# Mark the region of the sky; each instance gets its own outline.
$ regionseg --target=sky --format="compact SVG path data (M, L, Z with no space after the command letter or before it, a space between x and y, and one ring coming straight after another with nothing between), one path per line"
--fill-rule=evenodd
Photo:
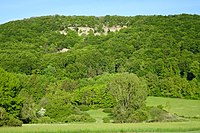
M186 13L189 14L200 14L200 0L0 0L0 24L10 21L33 17L51 15L62 15L71 16L75 15L94 16L117 15L124 16L149 15L170 15Z

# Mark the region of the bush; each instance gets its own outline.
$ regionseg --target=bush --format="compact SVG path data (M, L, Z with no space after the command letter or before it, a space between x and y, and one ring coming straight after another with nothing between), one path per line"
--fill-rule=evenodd
M161 106L156 106L158 107L150 107L149 112L150 115L149 122L174 122L181 121L185 121L188 120L183 118L176 116L178 115L172 114L166 111L161 108L159 107Z
M4 108L0 107L0 127L6 125L6 121L8 118L6 110Z
M1 119L0 122L0 127L4 125L4 123Z
M139 122L146 121L148 118L148 114L146 110L144 109L141 109L134 111L134 113L133 113L128 117L127 122Z
M108 113L112 113L112 110L114 109L110 108L105 108L103 111L103 112Z
M87 106L85 105L80 105L79 108L81 111L87 111L91 109Z
M164 118L166 113L168 113L162 109L158 107L151 107L149 111L150 115L150 121L153 122L159 122L164 120L166 118Z
M110 118L108 117L104 117L103 119L103 123L110 123Z
M12 116L9 116L5 109L0 107L0 126L12 126L17 127L18 126L22 126L23 122L17 119Z
M22 126L23 122L13 117L12 118L11 116L7 122L7 126L12 126L17 127L18 126Z

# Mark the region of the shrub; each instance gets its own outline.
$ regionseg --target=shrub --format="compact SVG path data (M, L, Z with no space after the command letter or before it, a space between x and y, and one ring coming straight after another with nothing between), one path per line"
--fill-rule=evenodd
M108 117L104 117L103 119L103 123L110 123L110 118Z
M164 117L167 112L162 109L158 107L151 107L149 111L150 115L150 120L151 122L155 122L156 121L157 122L165 120L164 119Z
M4 125L4 123L1 119L0 122L0 127Z
M146 109L147 108L144 108L134 111L129 117L128 116L126 122L131 123L146 121L148 118L148 113Z
M10 117L8 114L5 109L0 107L0 126L16 126L14 127L18 126L22 126L23 122L17 119L10 115Z
M114 109L110 108L105 108L103 111L103 112L108 113L112 113L112 110Z
M22 126L23 122L11 116L7 122L7 126L12 126L17 127L18 126Z
M87 106L85 105L80 105L79 108L81 111L87 111L91 109Z
M0 108L0 127L6 125L7 113L5 109L1 107Z
M186 121L187 119L182 118L174 114L172 114L168 112L165 110L164 110L159 106L155 107L150 107L149 109L150 119L149 117L149 122L173 122L182 121Z

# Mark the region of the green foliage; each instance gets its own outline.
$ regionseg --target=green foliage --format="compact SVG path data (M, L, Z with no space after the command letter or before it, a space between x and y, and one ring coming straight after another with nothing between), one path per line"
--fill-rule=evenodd
M6 110L4 108L0 107L0 127L6 125L6 120L7 122L8 116Z
M23 122L18 119L14 118L15 117L10 117L8 121L7 122L7 126L12 126L17 127L22 126L22 124Z
M23 104L23 108L22 106L20 117L23 122L24 123L28 123L35 120L36 118L36 105L32 98L33 97L27 97Z
M144 108L140 109L139 109L133 112L132 113L126 121L129 123L142 122L146 121L148 118L148 111Z
M14 118L13 116L8 114L4 108L0 107L0 127L3 126L14 126L12 127L22 126L22 124L23 122L18 119Z
M183 118L176 116L178 115L172 114L170 113L161 108L157 107L150 107L149 110L149 118L148 118L149 120L147 121L152 122L175 122L182 121L186 121L188 120Z
M115 104L114 109L113 116L114 114L114 119L116 119L116 122L122 122L120 123L128 122L127 120L130 118L132 113L140 109L145 105L145 101L147 97L147 92L145 83L139 78L134 74L126 73L120 73L122 74L118 74L114 80L110 83L108 85L109 90L111 94L114 98L116 102L116 106Z
M112 113L112 110L114 109L110 108L107 108L103 109L103 112L108 113Z
M133 110L126 109L127 117L133 117L137 121L145 111L138 110L145 97L142 97L140 101L132 103L128 96L136 95L129 90L124 89L119 93L118 88L134 88L133 86L143 86L136 83L142 78L146 79L146 84L142 80L141 84L147 85L148 90L140 93L146 95L168 97L194 99L200 99L200 68L199 70L200 54L199 42L200 34L200 16L196 15L180 14L181 15L157 16L136 16L132 17L114 16L97 17L91 16L61 16L57 15L51 16L36 17L24 20L14 21L0 25L0 107L3 107L9 115L28 123L38 119L38 111L42 108L46 109L45 116L62 122L61 117L67 117L72 114L77 115L81 111L76 107L87 106L86 108L111 108L115 106L115 111L122 108L133 108ZM79 36L81 27L93 28L86 34ZM130 77L124 78L121 73L131 73L127 75L135 74L138 78L134 77L133 85ZM118 31L112 32L111 28L117 28L119 27L123 28ZM115 86L112 93L108 93L111 86ZM70 49L66 52L59 52L64 48ZM105 33L107 28L111 30ZM117 106L120 102L123 106ZM117 87L118 81L121 85ZM117 76L122 75L121 79Z
M23 88L20 92L20 96L26 99L26 98L30 98L30 97L32 98L34 102L39 103L41 99L45 96L47 89L48 86L52 83L56 81L56 79L54 77L41 75L35 74L34 74L30 76L24 76L26 77L19 76L20 79L21 77L21 84L23 84Z
M104 117L103 119L103 123L110 123L110 118L108 117Z
M82 105L84 104L78 106L78 108L82 111L87 111L91 109L86 105Z
M71 105L70 100L71 99L69 94L58 89L52 88L50 89L53 89L48 91L50 91L47 96L42 99L40 103L41 108L44 108L46 111L44 115L54 119L58 121L62 121L63 117L66 117L73 113L75 113L75 109L73 105Z
M19 117L21 108L22 108L22 100L18 95L21 89L20 83L19 80L14 74L6 72L6 71L1 68L0 69L0 107L2 107L10 114L15 117Z
M106 84L93 84L95 85L86 86L82 88L79 89L81 90L76 90L74 95L73 98L74 98L73 101L78 104L83 105L81 104L86 105L92 108L96 108L96 107L100 108L111 107L113 106L113 99L111 95L107 92L107 89Z
M155 121L160 122L164 120L165 120L165 115L168 113L162 109L156 107L152 107L151 109L150 107L150 117L151 115L150 121Z

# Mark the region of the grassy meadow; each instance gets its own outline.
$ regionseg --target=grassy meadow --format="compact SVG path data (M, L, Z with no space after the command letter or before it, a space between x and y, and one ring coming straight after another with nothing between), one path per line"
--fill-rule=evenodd
M154 106L161 105L165 108L164 109L171 113L174 113L178 115L178 116L191 117L195 117L200 118L200 100L181 99L176 98L172 98L156 97L148 97L147 100L147 105L150 106Z
M128 123L124 124L108 123L103 123L103 118L108 116L108 114L103 112L103 109L100 109L96 110L90 110L86 112L91 116L96 119L96 123L81 123L59 124L30 124L24 125L21 127L1 127L0 129L0 133L83 133L106 133L110 132L114 133L119 132L165 132L165 133L169 132L178 133L182 132L191 133L199 133L200 131L200 119L188 119L188 121L182 122L168 122L158 123L160 122L154 123ZM172 98L152 97L148 97L147 102L147 106L152 106L163 105L165 109L172 113L176 113L180 116L193 117L198 117L200 114L200 101L196 100L189 100Z
M196 121L188 121L190 122L186 122L160 123L133 123L119 124L107 123L109 124L103 123L89 123L69 124L32 124L24 125L21 127L4 127L0 128L0 133L83 133L81 132L89 133L87 132L94 133L99 133L118 132L192 132L190 131L200 132L200 122Z
M103 118L108 117L108 113L103 112L103 109L99 109L95 110L90 110L86 112L97 121L95 122L97 123L103 123Z

